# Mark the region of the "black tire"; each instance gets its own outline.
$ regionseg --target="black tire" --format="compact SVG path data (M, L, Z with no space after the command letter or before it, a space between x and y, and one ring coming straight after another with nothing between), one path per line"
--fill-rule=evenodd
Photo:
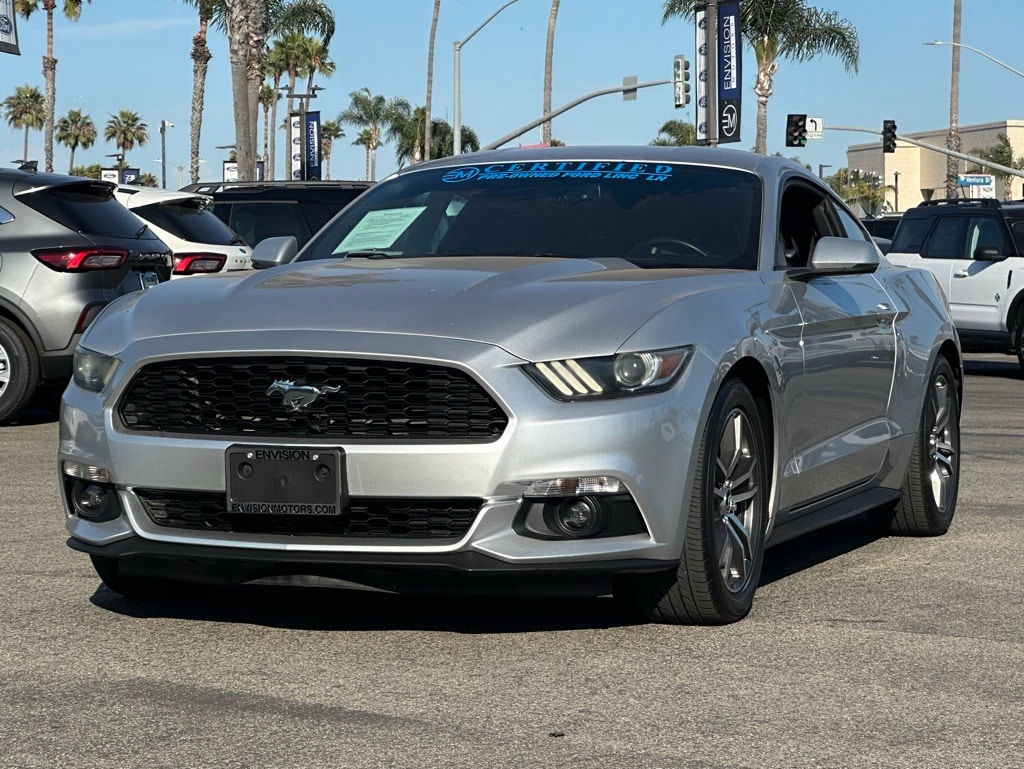
M39 381L39 365L34 346L22 330L4 318L0 317L0 424L5 424L18 414L33 396Z
M1014 336L1014 350L1015 350L1020 368L1024 371L1024 318L1022 318L1018 324Z
M616 586L620 597L629 597L649 620L674 624L720 625L738 621L749 613L759 581L763 558L769 494L769 465L763 424L755 400L746 386L738 378L727 381L717 395L700 444L679 569L648 574L626 575Z
M192 584L167 580L119 573L119 560L102 556L90 555L95 571L109 589L127 598L144 599L166 599L186 596L196 588Z
M891 533L907 536L937 536L946 533L952 522L957 502L960 462L960 404L955 373L946 358L939 356L934 366L930 377L917 435L900 498L893 509L889 528Z

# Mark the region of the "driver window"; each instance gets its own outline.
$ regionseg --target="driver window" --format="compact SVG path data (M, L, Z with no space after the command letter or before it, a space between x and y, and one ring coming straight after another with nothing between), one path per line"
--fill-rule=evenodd
M793 183L786 187L783 193L780 210L779 233L776 263L776 268L807 267L816 241L823 236L842 234L835 212L826 194L808 185Z

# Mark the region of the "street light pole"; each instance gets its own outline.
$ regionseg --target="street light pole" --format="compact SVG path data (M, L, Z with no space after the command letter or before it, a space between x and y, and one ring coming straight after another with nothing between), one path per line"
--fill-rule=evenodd
M460 80L461 76L460 67L461 48L466 43L503 10L518 0L510 0L492 13L489 17L462 40L454 40L453 81L454 85L453 106L453 154L462 154L461 141L461 116L460 93L461 89Z
M972 51L982 56L1012 72L1020 77L1024 77L1024 72L1021 71L975 47L961 43L956 43L948 41L940 41L936 40L923 43L925 45L933 46L946 45L954 46Z
M899 180L900 172L894 170L894 194L895 198L894 207L895 212L899 213Z
M819 178L824 180L824 168L831 168L832 166L831 164L827 164L819 163L818 168Z
M161 151L162 173L161 185L163 189L167 189L166 176L166 128L175 126L174 124L166 120L161 120L160 130L161 138Z

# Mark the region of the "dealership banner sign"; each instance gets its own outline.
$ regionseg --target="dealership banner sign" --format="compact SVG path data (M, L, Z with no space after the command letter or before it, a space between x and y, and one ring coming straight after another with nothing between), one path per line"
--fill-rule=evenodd
M289 117L289 147L288 178L294 180L303 180L303 124L301 112L292 112Z
M710 29L706 5L697 5L695 14L696 47L696 136L698 144L707 145L712 140L712 118L716 118L717 129L714 133L717 143L740 142L742 67L742 39L740 31L739 3L734 0L719 4L716 29ZM709 84L713 69L716 74L716 94L713 100Z
M9 54L20 55L17 36L16 21L16 15L14 7L14 0L0 0L0 52Z
M741 92L741 37L739 23L739 2L730 2L719 5L717 49L718 53L718 93L719 125L718 138L719 143L740 142Z
M304 146L305 162L305 180L318 180L322 178L321 159L321 141L320 111L306 112L305 117Z

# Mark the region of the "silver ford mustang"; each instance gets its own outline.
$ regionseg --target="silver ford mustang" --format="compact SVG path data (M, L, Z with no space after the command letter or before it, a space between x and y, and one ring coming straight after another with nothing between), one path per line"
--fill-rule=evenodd
M766 546L865 511L867 522L904 535L939 535L949 529L957 500L962 369L959 343L940 289L929 273L890 266L845 204L815 177L789 160L721 149L641 147L562 147L465 155L406 168L357 199L299 253L287 237L264 241L253 258L271 269L174 281L110 304L83 337L61 412L58 464L71 547L88 554L106 586L129 597L167 594L191 584L316 577L387 590L591 591L625 597L650 620L709 625L737 621L750 611Z

